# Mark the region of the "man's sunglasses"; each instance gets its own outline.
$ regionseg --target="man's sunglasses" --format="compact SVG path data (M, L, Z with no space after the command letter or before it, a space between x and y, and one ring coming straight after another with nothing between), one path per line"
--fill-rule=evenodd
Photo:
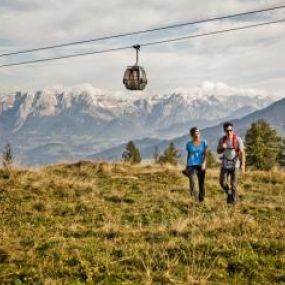
M226 129L225 132L232 132L234 130L232 129Z

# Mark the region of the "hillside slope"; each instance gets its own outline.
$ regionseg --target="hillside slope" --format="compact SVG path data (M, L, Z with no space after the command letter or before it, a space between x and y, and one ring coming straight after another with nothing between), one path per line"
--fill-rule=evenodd
M188 194L188 183L178 169L168 167L146 166L133 166L114 164L84 162L76 164L51 166L40 170L14 170L10 173L0 170L0 209L1 213L0 226L1 239L0 252L0 284L7 284L209 284L281 284L285 282L285 260L284 255L285 241L284 206L285 172L252 172L246 174L240 186L240 202L235 208L226 206L224 195L217 186L218 174L216 170L209 170L207 174L206 192L207 196L205 204L195 204Z
M258 120L263 119L270 123L272 127L277 129L278 133L283 136L285 136L285 98L280 100L261 110L252 113L240 119L231 120L233 121L236 132L242 137L244 137L247 129L250 127L251 123ZM188 140L190 139L188 134L174 139L168 140L163 140L157 141L150 145L150 142L146 147L145 143L149 139L139 140L135 140L136 144L139 148L144 159L145 158L151 158L154 152L156 145L162 152L170 142L174 142L176 147L177 147L182 155L182 157L186 157L186 151L185 146ZM203 138L207 140L211 149L215 152L218 139L223 135L223 129L222 123L208 128L203 129L202 134ZM115 159L120 159L123 151L125 147L125 144L122 144L114 148L107 149L94 155L89 156L89 158L93 158L108 159L112 160ZM185 126L186 134L192 125L189 124L188 130Z

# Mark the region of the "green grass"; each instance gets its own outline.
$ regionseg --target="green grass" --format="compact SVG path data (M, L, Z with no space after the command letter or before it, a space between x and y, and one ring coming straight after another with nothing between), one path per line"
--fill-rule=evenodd
M272 172L249 172L239 181L240 202L234 207L227 206L224 195L218 187L218 170L209 170L206 177L206 201L202 204L193 201L189 194L187 180L176 168L151 166L132 166L116 164L82 162L74 165L57 165L38 170L26 170L0 171L0 284L253 284L285 284L285 173L280 171Z

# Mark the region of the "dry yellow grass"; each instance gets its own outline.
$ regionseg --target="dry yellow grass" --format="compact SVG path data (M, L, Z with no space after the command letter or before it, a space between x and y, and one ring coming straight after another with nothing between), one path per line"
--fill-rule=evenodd
M263 172L248 172L240 181L240 202L234 207L228 207L225 202L225 198L218 185L218 170L207 171L206 200L202 205L193 201L189 194L188 181L177 168L170 166L133 166L126 164L99 162L94 163L86 161L72 164L60 164L33 170L13 169L9 172L0 170L0 239L0 284L280 284L285 283L285 220L284 207L285 175L283 171Z

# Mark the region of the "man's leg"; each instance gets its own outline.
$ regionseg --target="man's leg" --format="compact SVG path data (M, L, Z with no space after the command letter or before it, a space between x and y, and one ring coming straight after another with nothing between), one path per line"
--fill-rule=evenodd
M196 183L195 178L196 180L197 171L194 167L190 167L189 170L189 178L190 190L190 194L196 198L194 199L198 199L198 195L196 187Z
M219 182L220 180L220 185L225 193L227 193L229 189L228 182L228 174L229 174L227 169L221 168L220 173L220 177Z
M231 171L230 176L230 189L232 193L232 203L235 203L237 199L237 190L238 174L238 168L235 168Z
M201 167L198 171L197 176L198 174L199 190L199 200L201 203L204 199L205 195L205 185L204 183L205 179L205 175L206 171L201 169Z

